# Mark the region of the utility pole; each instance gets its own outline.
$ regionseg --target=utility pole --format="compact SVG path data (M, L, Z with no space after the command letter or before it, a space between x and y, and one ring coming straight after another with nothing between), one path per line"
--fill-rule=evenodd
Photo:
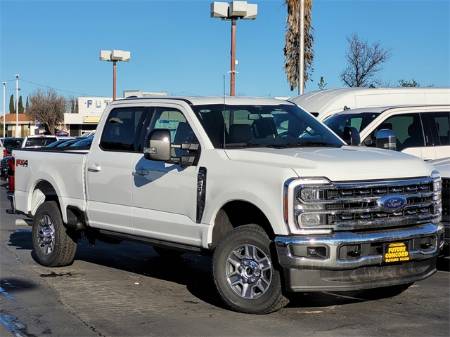
M304 91L304 40L305 36L304 21L305 17L304 8L304 0L300 0L299 9L299 64L299 74L298 78L299 80L298 87L298 91L299 95L303 95Z
M3 86L3 137L6 137L6 82L2 82Z
M15 109L16 111L16 120L15 135L16 137L20 137L21 136L19 133L18 113L18 109L19 93L19 74L16 74L16 95Z

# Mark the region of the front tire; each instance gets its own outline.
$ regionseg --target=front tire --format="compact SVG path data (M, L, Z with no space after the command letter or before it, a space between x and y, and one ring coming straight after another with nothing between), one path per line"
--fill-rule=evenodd
M244 225L233 230L222 240L214 251L213 260L213 271L214 281L219 294L226 305L233 310L245 313L264 314L277 311L289 302L282 294L282 285L280 273L275 266L274 256L271 252L270 247L271 241L263 229L256 225Z
M69 235L64 225L58 205L55 201L45 201L38 209L34 218L32 229L32 234L33 252L37 262L45 266L54 267L64 266L72 264L76 252L77 244L75 239Z

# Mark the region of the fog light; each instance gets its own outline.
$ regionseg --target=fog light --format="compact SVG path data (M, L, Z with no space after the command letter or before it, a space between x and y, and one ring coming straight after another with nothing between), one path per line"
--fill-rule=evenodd
M307 253L308 257L324 259L327 257L327 251L326 247L322 246L318 246L320 247L307 247Z

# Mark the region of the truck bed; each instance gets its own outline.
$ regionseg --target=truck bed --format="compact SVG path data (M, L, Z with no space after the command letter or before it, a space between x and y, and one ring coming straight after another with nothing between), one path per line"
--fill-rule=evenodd
M87 151L75 151L32 149L23 149L19 150L14 150L15 164L15 205L17 210L27 214L34 214L39 197L33 192L38 184L46 184L52 187L55 191L62 210L66 209L66 205L72 205L84 210L85 208L85 166Z

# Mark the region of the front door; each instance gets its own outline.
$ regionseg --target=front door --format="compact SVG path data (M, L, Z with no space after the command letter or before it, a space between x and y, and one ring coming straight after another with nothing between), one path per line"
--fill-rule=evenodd
M201 234L200 225L196 223L196 192L198 167L194 165L185 167L178 164L149 160L145 159L143 155L139 154L133 164L134 177L132 187L134 227L137 234L163 240L197 246L201 244ZM152 117L148 124L147 132L157 129L170 129L172 144L177 145L185 143L198 143L196 136L182 112L175 107L154 107ZM172 156L177 157L184 154L182 149L172 149Z

